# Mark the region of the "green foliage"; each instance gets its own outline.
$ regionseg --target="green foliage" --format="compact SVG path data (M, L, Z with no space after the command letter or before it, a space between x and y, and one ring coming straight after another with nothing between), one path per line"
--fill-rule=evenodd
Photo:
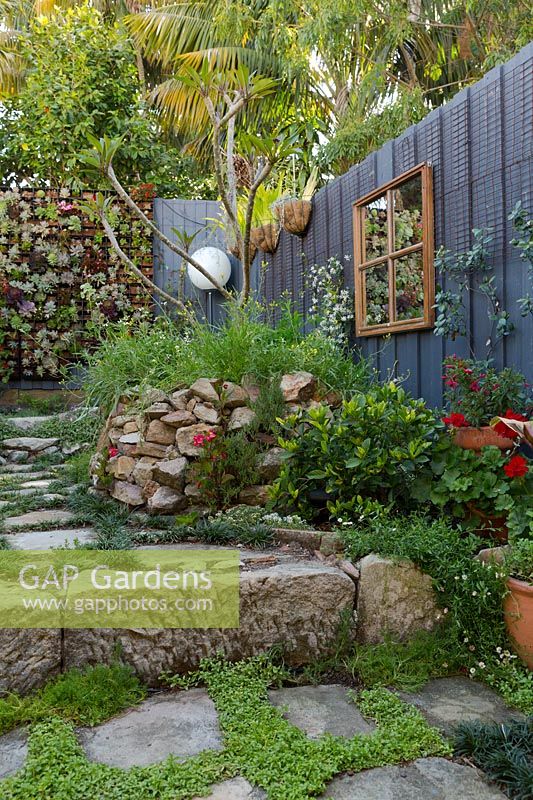
M378 149L386 142L400 135L406 128L418 122L426 116L429 110L422 93L419 89L400 91L397 99L380 110L356 107L348 110L332 137L321 149L318 160L325 169L339 176L347 171L351 166L360 162L368 155Z
M495 563L486 563L474 558L482 543L478 538L451 527L446 519L431 520L421 515L413 515L407 518L396 515L384 515L364 527L354 526L350 529L344 527L342 531L348 554L354 560L370 553L401 559L410 559L432 578L442 612L442 621L450 629L444 633L450 637L449 664L460 660L471 676L484 680L502 693L508 702L520 708L526 713L533 713L533 675L510 653L502 610L502 603L505 590L505 571Z
M347 394L368 385L370 378L369 364L362 358L355 363L352 357L339 351L335 344L315 331L307 335L302 332L302 319L286 310L277 324L265 321L266 310L252 302L242 309L230 302L225 322L214 328L200 322L186 330L167 319L160 319L154 324L141 324L134 327L124 323L109 327L95 352L86 354L87 365L84 386L87 403L108 411L121 395L128 394L132 396L148 386L170 390L180 383L189 384L200 377L213 376L240 383L248 376L259 382L266 382L287 372L305 369L317 376L325 386Z
M505 566L511 576L530 584L533 585L533 538L530 540L515 541L505 555Z
M531 756L533 749L533 718L523 721L514 721L503 725L474 722L463 723L458 726L454 735L454 755L468 758L487 774L488 778L497 783L512 800L528 800L533 794L533 763Z
M12 693L0 699L0 735L18 726L42 721L53 715L80 725L97 725L122 710L138 703L146 697L146 691L129 667L117 663L110 666L99 665L82 670L72 669L47 684L35 694L22 697Z
M0 440L8 438L12 438L20 435L20 431L2 415L0 413Z
M511 244L519 249L521 259L526 264L527 278L530 285L530 290L533 286L533 220L523 207L520 200L515 206L508 218L512 223L517 234L515 238L511 240ZM533 314L533 298L528 290L525 295L517 301L519 305L522 317Z
M441 677L458 670L460 661L457 644L450 635L450 631L440 628L432 633L421 631L407 642L396 642L388 636L383 643L372 645L356 645L354 653L349 655L343 662L351 674L359 677L365 686L370 687L382 686L395 688L409 692L416 691L432 678Z
M497 344L512 333L515 327L510 318L509 312L503 309L495 282L494 269L490 261L490 248L494 238L491 232L480 229L472 229L474 243L471 248L463 253L458 254L441 247L435 256L435 268L442 277L447 277L454 281L457 287L456 292L439 287L436 292L435 299L436 318L434 332L438 336L445 336L454 339L458 336L467 336L466 321L466 307L469 292L480 294L486 301L488 318L491 324L491 331L486 343L487 357L491 355ZM468 340L469 345L472 350L472 343Z
M357 699L362 713L376 721L378 729L370 735L357 735L349 739L326 735L315 741L283 718L282 711L269 702L267 691L270 686L279 686L287 673L262 656L232 665L218 659L204 660L196 673L169 679L170 684L181 688L204 683L216 706L224 739L224 751L208 751L182 762L171 758L154 766L120 770L87 760L70 724L56 717L35 725L30 734L27 763L20 772L0 783L0 793L3 800L37 800L45 794L52 800L81 800L88 797L116 798L128 797L132 800L186 800L199 795L207 795L212 784L238 774L265 790L269 800L307 800L323 791L328 781L338 773L348 770L354 771L403 762L426 756L449 756L452 750L436 730L430 727L418 711L384 689L364 691Z
M312 514L312 497L315 492L326 493L327 507L332 517L353 517L359 511L364 498L374 498L384 502L394 501L399 505L409 506L412 487L420 471L429 460L431 448L440 425L424 402L410 398L402 388L392 382L355 396L332 413L325 405L289 416L282 425L288 437L280 440L280 444L287 452L287 459L274 486L272 499L281 508L295 508L307 515Z
M213 509L224 508L235 502L241 490L247 487L258 483L257 460L259 449L255 441L249 439L244 431L230 432L224 431L224 423L222 430L213 430L204 435L200 434L196 437L194 443L198 448L198 455L191 469L191 481L196 483L206 504Z
M82 444L95 445L97 439L103 423L102 418L97 414L82 409L68 413L68 417L64 416L56 417L41 423L32 430L32 436L59 438L62 444Z
M470 359L464 359L454 355L447 358L443 361L445 391L444 395L447 406L451 412L463 414L468 424L475 427L489 424L494 416L505 416L507 410L522 414L528 412L532 405L531 392L523 374L511 368L497 370L487 361L477 361Z
M505 517L510 537L515 540L525 536L533 538L533 515L531 509L533 498L533 472L528 461L524 459L526 474L520 477L510 477L504 472L510 461L509 455L494 447L484 447L478 452L457 447L450 436L444 436L434 449L429 467L419 479L414 490L415 497L421 502L431 501L441 512L446 511L456 518L466 520L473 527L479 527L480 521L479 512L491 517Z
M178 196L189 196L190 187L194 189L194 177L184 180L180 174L183 164L178 151L163 147L158 141L157 117L143 106L133 47L125 31L117 24L107 22L100 12L85 3L64 12L57 10L49 17L35 17L26 36L21 37L21 56L25 63L25 82L20 92L5 101L5 112L0 119L0 171L6 176L14 173L19 181L25 178L32 183L50 181L52 186L70 185L76 189L81 186L80 165L77 154L87 143L87 134L123 137L123 145L116 164L117 171L128 183L151 182L179 192Z

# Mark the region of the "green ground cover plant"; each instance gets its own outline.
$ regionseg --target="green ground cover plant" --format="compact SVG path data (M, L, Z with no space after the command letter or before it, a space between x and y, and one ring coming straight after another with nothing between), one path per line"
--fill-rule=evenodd
M350 739L328 735L312 740L282 717L282 711L269 703L268 687L279 687L288 675L285 669L275 665L269 656L260 657L232 664L219 659L204 660L197 672L168 678L168 683L179 688L204 685L216 705L224 740L223 751L207 751L182 763L173 759L148 767L121 770L88 761L76 739L70 720L92 724L115 711L99 702L94 709L94 695L85 704L82 719L77 705L65 712L64 706L33 726L30 733L28 760L20 772L0 783L0 800L40 800L44 796L54 800L84 800L88 797L123 798L134 800L185 800L197 795L206 795L214 782L240 774L252 783L265 789L269 800L305 800L320 793L335 775L346 770L356 771L431 755L448 756L452 750L436 730L430 727L418 711L384 689L367 690L353 697L364 715L375 720L377 728L370 736L357 735ZM10 717L9 728L17 723ZM124 698L123 687L118 696Z
M355 560L369 553L375 553L388 557L411 560L433 578L434 586L442 611L442 624L449 641L447 662L458 665L472 677L483 680L500 692L506 701L528 713L533 713L533 674L526 669L510 651L502 610L502 602L505 591L506 568L492 562L486 563L473 557L484 544L478 537L451 526L447 519L431 519L421 514L404 517L385 513L370 520L367 525L343 526L342 533L349 556Z
M128 666L116 663L110 666L99 665L81 670L73 669L50 682L36 693L22 697L12 693L0 699L0 735L18 726L40 722L53 716L82 725L96 725L128 707L135 705L145 698L146 692L139 680Z
M456 755L468 758L486 773L489 779L497 783L511 800L529 800L533 795L533 718L523 721L515 721L508 724L483 724L475 722L463 723L456 728L454 739L454 751Z

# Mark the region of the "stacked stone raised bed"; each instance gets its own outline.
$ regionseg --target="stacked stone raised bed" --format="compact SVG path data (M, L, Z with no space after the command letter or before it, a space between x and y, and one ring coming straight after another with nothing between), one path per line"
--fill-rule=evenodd
M91 461L91 472L95 487L109 492L115 499L132 507L146 507L150 513L169 514L190 510L205 511L205 506L201 491L193 477L193 464L201 451L194 443L195 436L214 430L231 432L248 428L256 417L251 406L259 391L256 386L241 386L227 381L201 378L187 388L180 388L168 394L159 390L150 390L135 402L120 402L108 419L98 443L97 452ZM334 406L338 398L319 392L317 379L307 371L284 375L280 385L288 413L300 408L308 408L319 401ZM238 498L238 504L262 505L268 500L268 487L279 472L283 455L280 447L270 446L258 455L257 472L262 483L243 488ZM263 448L270 437L260 433Z

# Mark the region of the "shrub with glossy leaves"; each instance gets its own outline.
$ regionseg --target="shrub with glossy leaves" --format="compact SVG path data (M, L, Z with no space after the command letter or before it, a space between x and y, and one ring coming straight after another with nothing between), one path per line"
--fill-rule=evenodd
M395 501L400 506L409 504L413 482L430 457L430 452L441 425L422 400L413 400L402 388L392 382L365 393L357 394L332 413L325 405L292 415L284 422L285 438L280 438L280 445L287 451L287 458L273 492L273 499L281 508L294 508L309 516L313 514L313 503L322 499L332 517L349 517L357 514L365 498L374 498L383 502Z

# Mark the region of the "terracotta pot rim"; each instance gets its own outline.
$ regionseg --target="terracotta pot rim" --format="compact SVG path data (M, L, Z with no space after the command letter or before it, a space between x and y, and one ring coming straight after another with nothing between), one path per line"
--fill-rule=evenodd
M510 590L519 592L528 595L533 595L533 584L527 582L517 578L510 576L507 580L507 585Z

